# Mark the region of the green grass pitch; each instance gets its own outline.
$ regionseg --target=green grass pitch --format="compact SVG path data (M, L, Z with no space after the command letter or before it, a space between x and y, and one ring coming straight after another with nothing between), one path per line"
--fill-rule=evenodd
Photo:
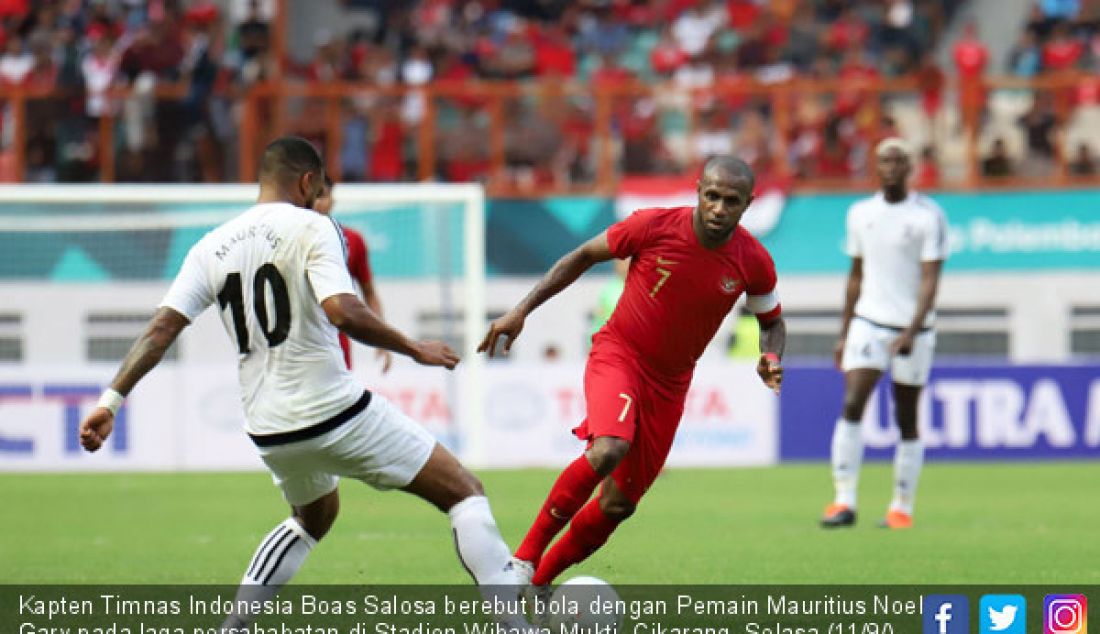
M754 469L676 469L665 471L631 520L624 524L600 552L564 575L592 574L616 583L705 584L720 583L917 583L1100 584L1100 463L932 464L925 465L914 531L889 532L874 527L891 494L890 464L867 465L862 476L860 522L854 529L826 532L817 527L818 514L832 494L828 465L816 464ZM236 583L261 536L287 515L280 496L265 473L199 474L139 474L0 474L0 565L7 583ZM332 532L313 553L295 583L468 583L455 557L446 517L419 500L400 492L379 493L352 480L341 484L342 512ZM504 536L512 547L518 542L556 474L549 470L489 471L481 474Z

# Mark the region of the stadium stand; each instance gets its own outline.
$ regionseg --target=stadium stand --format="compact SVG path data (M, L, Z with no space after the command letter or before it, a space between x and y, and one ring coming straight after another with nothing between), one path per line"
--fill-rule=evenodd
M252 0L8 0L0 4L0 78L5 108L0 169L2 180L204 182L250 180L252 151L278 131L295 131L325 148L330 169L346 181L481 180L495 192L541 193L607 189L623 176L685 174L715 153L731 152L794 187L849 188L866 185L869 146L887 134L902 133L923 149L921 171L928 186L974 185L997 139L1004 147L1014 180L1064 183L1091 175L1090 162L1100 136L1100 1L1036 2L1006 60L992 59L976 25L952 44L943 36L966 3L961 0L599 0L544 2L501 0L344 1L334 10L356 19L311 33L312 47L288 46L292 2ZM950 45L952 65L943 68L936 53Z

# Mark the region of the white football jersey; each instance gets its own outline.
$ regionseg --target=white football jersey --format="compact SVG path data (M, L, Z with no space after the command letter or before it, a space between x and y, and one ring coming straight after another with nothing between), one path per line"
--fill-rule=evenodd
M248 433L263 435L291 431L320 423L353 405L364 392L345 365L336 328L328 321L320 302L337 294L355 293L345 260L343 234L334 221L320 214L285 203L259 204L205 235L189 252L161 306L173 308L192 322L208 306L217 302L225 329L239 351L239 377Z
M847 218L847 254L854 258L862 258L862 284L855 310L856 315L882 325L906 329L911 323L917 308L922 262L946 260L948 253L947 226L942 209L928 197L912 192L904 200L897 203L888 203L881 192L851 205ZM934 311L930 311L923 326L930 327L934 321Z

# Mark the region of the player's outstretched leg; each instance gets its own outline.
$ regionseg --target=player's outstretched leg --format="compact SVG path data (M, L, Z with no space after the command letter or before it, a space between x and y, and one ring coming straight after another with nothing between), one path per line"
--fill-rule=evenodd
M586 559L605 543L617 526L634 513L635 505L618 487L613 478L608 477L604 482L598 497L587 503L574 517L567 532L546 554L537 568L532 579L532 585L539 586L549 584L562 572L567 568Z
M515 553L517 566L529 567L532 574L534 569L539 563L546 548L557 534L561 531L588 500L603 476L595 470L587 454L583 454L563 470L553 485L535 520Z
M480 481L471 473L443 446L436 444L428 461L404 490L421 497L449 515L453 529L457 552L462 564L479 585L514 585L515 581L509 549L501 537Z
M436 444L428 461L404 490L421 497L449 515L457 554L462 565L480 587L484 598L504 607L496 620L503 625L528 631L529 627L516 600L519 582L511 560L511 552L501 536L480 481L471 473L443 446Z
M916 492L923 463L924 448L919 436L917 412L921 386L906 385L895 382L893 386L896 419L899 427L901 438L895 450L894 471L894 493L886 515L880 525L885 528L900 529L912 527Z
M337 517L339 509L339 498L337 489L308 504L292 507L293 515L273 529L261 542L246 570L237 593L234 605L260 605L274 598L281 588L291 579L301 566L312 549L331 527ZM222 630L246 627L254 620L255 615L234 611L222 625Z
M842 416L836 421L831 448L831 460L835 493L834 501L827 506L821 520L821 527L828 528L851 526L856 522L857 492L863 453L863 443L860 424L867 401L882 372L876 369L860 368L845 372L845 390Z
M535 520L515 554L516 565L524 576L531 577L539 566L544 552L553 539L587 502L598 484L612 472L629 450L630 444L626 440L612 437L597 437L587 451L565 468L556 481Z

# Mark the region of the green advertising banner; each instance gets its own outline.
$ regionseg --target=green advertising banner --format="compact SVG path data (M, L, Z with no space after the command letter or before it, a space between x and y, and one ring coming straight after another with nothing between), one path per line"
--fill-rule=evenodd
M113 219L136 219L91 229L37 222L35 228L0 229L0 279L44 279L69 282L172 279L189 247L219 221L193 221L242 209L240 203L191 202L111 205L110 210L97 203L40 204L24 203L3 206L0 217L14 227L25 219L48 220L55 215L95 218L108 211ZM947 271L1100 270L1100 190L1080 191L942 193L931 195L948 217L952 252ZM486 255L489 277L543 274L562 255L616 221L614 199L599 197L562 197L556 198L488 201L486 212ZM462 211L455 205L412 204L359 206L344 202L335 217L364 234L370 247L372 269L382 278L411 278L462 275ZM789 196L776 227L762 238L775 259L778 269L786 274L833 274L845 272L850 264L843 251L846 211L861 196L848 193Z
M1100 191L1028 192L1004 192L931 194L932 198L943 208L948 220L952 254L946 268L951 271L986 271L1100 269ZM784 209L779 224L763 241L773 255L779 270L789 273L836 273L848 270L849 261L843 250L846 212L849 206L863 196L852 195L808 195L791 197Z

